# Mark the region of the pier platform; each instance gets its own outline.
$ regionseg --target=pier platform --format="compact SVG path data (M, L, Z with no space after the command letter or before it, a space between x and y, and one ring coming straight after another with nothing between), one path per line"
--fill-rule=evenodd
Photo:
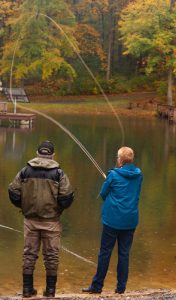
M169 119L167 120L171 123L175 123L176 125L176 107L171 105L158 104L157 107L157 113L160 118Z
M6 120L8 121L14 125L18 124L25 125L29 125L29 127L32 127L33 121L34 121L36 116L35 115L35 114L16 113L1 112L0 115L0 123L2 120Z

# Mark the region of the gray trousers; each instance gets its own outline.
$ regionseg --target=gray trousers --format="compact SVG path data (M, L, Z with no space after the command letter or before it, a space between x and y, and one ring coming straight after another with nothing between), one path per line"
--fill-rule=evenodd
M33 274L41 243L42 243L42 252L47 276L53 276L57 275L57 272L59 260L59 251L60 245L61 229L61 225L59 221L53 221L55 222L47 221L38 221L24 218L24 242L23 265L23 274Z

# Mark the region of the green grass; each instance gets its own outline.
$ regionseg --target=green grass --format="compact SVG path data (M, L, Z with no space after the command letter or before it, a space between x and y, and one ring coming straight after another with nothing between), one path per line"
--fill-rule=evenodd
M66 110L70 110L68 111L74 110L72 111L79 110L95 110L99 109L102 110L106 110L109 106L106 100L101 100L93 101L92 100L88 101L79 103L27 103L19 104L24 107L33 109L37 110L48 111L54 111L61 110L59 111ZM125 100L118 100L114 101L110 101L114 108L127 108L129 101ZM8 111L13 111L13 104L9 103L8 104ZM18 109L18 103L17 105L17 111Z
M113 113L111 108L106 101L102 95L97 96L73 97L72 96L68 97L64 97L56 100L52 99L52 97L45 98L45 102L42 102L42 98L35 98L34 102L20 104L21 107L24 107L24 109L17 106L17 112L23 112L30 113L30 109L46 113L60 114L64 113L69 114L106 114L108 115ZM130 102L138 102L142 101L149 100L151 96L145 93L134 93L130 94L114 95L109 95L108 98L110 103L117 112L118 114L119 110L121 114L128 116L149 116L153 114L152 112L145 110L131 110L127 109ZM13 104L8 102L8 112L13 111ZM52 100L50 103L48 99Z

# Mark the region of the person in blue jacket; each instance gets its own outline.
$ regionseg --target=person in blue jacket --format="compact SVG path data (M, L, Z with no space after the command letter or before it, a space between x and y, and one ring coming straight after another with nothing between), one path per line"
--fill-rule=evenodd
M83 292L94 293L101 293L104 283L105 278L107 273L112 252L117 240L118 248L117 281L115 292L121 294L125 292L128 277L129 259L129 255L132 244L134 232L139 221L139 216L138 205L142 181L143 178L141 170L133 164L134 156L134 151L128 147L123 147L118 150L117 161L117 166L109 171L105 181L101 189L100 194L104 202L102 209L102 218L103 228L101 240L101 245L98 260L97 272L93 278L91 285L87 288L82 289Z

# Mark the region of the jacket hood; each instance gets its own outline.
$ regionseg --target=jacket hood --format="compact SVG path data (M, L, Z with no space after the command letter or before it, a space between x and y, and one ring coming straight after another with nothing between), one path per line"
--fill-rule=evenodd
M116 172L122 176L126 178L135 178L139 176L142 176L142 173L140 169L138 168L133 164L127 164L122 167L120 168L113 168L112 170Z
M59 166L59 164L55 161L51 159L40 157L37 157L33 159L29 161L28 160L28 165L32 166L30 167L38 168L42 168L49 169L58 168Z

